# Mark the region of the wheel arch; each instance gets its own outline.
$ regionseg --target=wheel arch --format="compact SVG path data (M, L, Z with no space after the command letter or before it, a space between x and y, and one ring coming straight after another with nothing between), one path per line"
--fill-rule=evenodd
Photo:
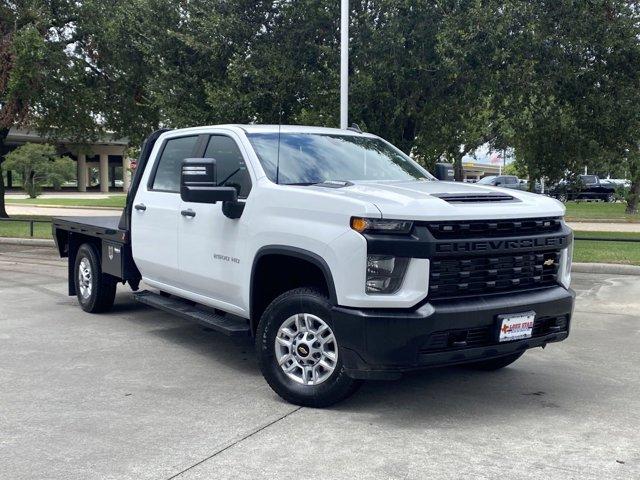
M62 247L62 243L58 243L60 249L64 248L65 254L68 258L68 295L71 296L77 295L75 283L75 263L78 252L81 246L87 243L96 249L98 257L101 258L102 246L100 240L96 238L87 235L74 233L71 233L67 235L65 247Z
M268 245L260 248L257 252L254 258L251 271L249 299L250 305L250 321L253 333L255 332L262 312L266 306L260 306L260 298L256 291L256 287L259 280L258 276L262 261L269 257L273 257L283 259L292 259L296 261L313 265L322 275L329 299L333 305L337 305L337 297L334 280L329 266L325 260L319 255L313 252L303 249L295 247L280 245Z

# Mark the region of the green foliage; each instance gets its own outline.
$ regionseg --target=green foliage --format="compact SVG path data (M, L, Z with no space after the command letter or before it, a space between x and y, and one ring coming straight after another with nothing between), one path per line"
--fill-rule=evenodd
M50 145L27 143L6 155L5 168L19 172L23 179L23 188L31 198L35 198L40 194L43 183L51 183L55 187L59 188L62 183L75 177L75 163L67 157L58 157L54 147Z
M505 175L514 175L522 179L527 177L527 173L526 168L521 163L517 162L511 162L502 169L502 173Z
M589 166L590 170L629 173L634 183L628 198L630 211L636 209L640 190L640 168L635 167L640 131L640 16L634 3L627 0L524 2L520 0L449 0L418 3L412 0L351 0L350 121L384 137L429 166L439 160L455 162L459 174L462 156L488 141L494 148L514 147L518 174L534 182L543 176L553 181ZM110 131L137 144L158 126L180 127L220 123L298 123L337 126L339 113L339 2L332 0L260 0L167 2L162 0L0 1L0 129L19 123L28 124L51 137L84 142Z

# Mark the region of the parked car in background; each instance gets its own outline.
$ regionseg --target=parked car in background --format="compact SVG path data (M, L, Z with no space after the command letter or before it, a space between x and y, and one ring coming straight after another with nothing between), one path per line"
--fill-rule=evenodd
M530 190L534 193L539 194L543 193L543 190L542 185L540 182L536 181L535 183L534 190ZM521 178L520 183L521 181L520 189L526 191L530 191L529 181L527 180L522 180Z
M484 185L499 186L499 187L516 189L523 190L524 181L513 175L501 175L497 176L488 176L481 179L476 184Z
M562 181L550 189L549 195L563 202L571 200L599 200L607 202L614 202L616 199L616 191L617 185L611 182L600 180L598 176L594 175L579 175L576 181Z
M617 187L629 188L631 185L631 181L626 179L613 179L609 178L605 180L601 180L601 181L605 181L615 185Z

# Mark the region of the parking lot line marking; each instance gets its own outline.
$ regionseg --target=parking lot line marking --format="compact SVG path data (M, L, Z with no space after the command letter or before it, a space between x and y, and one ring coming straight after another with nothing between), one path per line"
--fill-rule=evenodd
M204 463L227 450L237 445L273 425L281 421L303 408L301 407L297 407L276 419L250 432L244 436L231 442L215 451L214 453L166 479L167 480L172 480L182 475L192 469Z

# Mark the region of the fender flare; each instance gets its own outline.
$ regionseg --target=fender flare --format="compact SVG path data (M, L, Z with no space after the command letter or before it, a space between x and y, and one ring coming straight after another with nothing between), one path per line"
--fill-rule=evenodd
M260 319L253 319L252 316L254 292L254 286L256 267L261 258L268 255L278 255L287 256L307 261L320 269L324 276L327 285L330 303L337 306L337 297L334 280L330 269L326 261L319 255L313 252L306 250L300 248L282 245L268 245L260 248L254 257L250 278L250 314L252 324Z

